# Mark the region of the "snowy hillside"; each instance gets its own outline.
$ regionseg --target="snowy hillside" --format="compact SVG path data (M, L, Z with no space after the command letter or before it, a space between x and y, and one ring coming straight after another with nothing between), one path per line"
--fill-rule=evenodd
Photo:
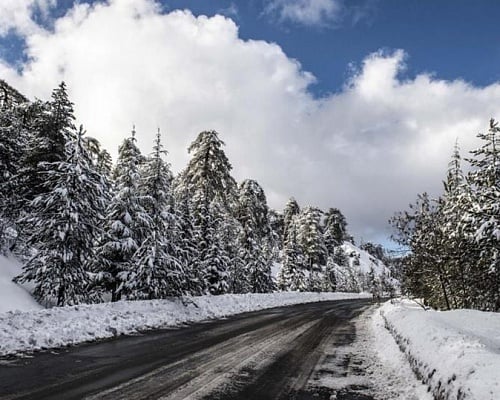
M385 265L383 261L373 256L366 251L349 242L345 241L341 246L337 247L333 259L333 263L322 267L322 272L318 274L319 280L325 279L325 275L330 268L335 273L336 286L335 290L339 292L373 292L374 287L381 292L397 291L399 286L399 282L391 277L391 270ZM274 263L271 271L274 282L279 283L280 268L284 268L281 263ZM309 277L309 271L305 269L304 274L307 280Z
M366 251L351 243L346 241L341 247L348 260L342 262L342 258L337 258L336 263L335 270L337 282L337 290L346 291L354 291L383 292L387 293L396 291L399 286L399 282L391 277L391 273L388 267L379 259L371 255Z
M358 272L365 274L369 274L372 267L376 276L380 277L384 275L389 275L390 271L384 264L382 261L376 258L371 255L366 251L361 249L355 245L349 242L343 242L345 243L341 246L349 258L350 262L353 267L357 267Z
M470 310L458 310L442 312L425 310L413 303L408 302L387 303L382 307L381 312L388 328L391 332L399 346L409 360L414 370L430 388L435 397L440 399L485 400L500 400L500 358L499 354L500 344L500 314Z
M28 290L29 286L16 284L12 280L13 278L21 273L21 266L19 262L15 260L0 256L0 313L16 310L22 311L37 310L43 308L32 297Z

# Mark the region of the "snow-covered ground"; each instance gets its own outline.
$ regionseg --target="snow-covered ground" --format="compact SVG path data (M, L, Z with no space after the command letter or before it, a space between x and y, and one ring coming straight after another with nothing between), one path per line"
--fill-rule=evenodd
M37 310L44 308L36 302L32 297L29 291L30 287L27 285L19 285L12 282L13 278L21 273L22 269L20 262L0 255L0 313L16 310L22 311Z
M343 245L341 246L349 258L350 259L350 263L353 267L357 267L356 269L359 273L368 274L372 268L376 277L384 274L389 275L390 272L387 266L385 266L383 262L369 254L368 252L349 242L345 241ZM357 259L357 262L355 263L354 259Z
M427 386L436 398L467 400L500 400L500 314L466 310L440 312L424 310L415 303L407 301L387 302L376 313L362 315L357 322L357 342L350 347L331 349L338 359L343 351L359 362L366 372L359 376L359 384L369 383L370 388L384 399L413 400L429 400L433 397L427 391ZM26 285L21 286L12 282L12 278L20 273L21 267L17 261L0 256L0 356L70 345L153 329L169 327L273 307L309 302L366 297L366 294L332 293L288 293L206 296L154 301L133 301L44 309L33 300ZM347 251L359 253L360 269L363 273L373 262L367 253L347 246ZM354 372L346 384L358 379ZM416 380L412 370L418 375L425 385ZM386 267L379 264L381 273ZM339 380L331 380L338 386ZM328 381L322 378L322 385Z
M293 304L333 300L370 297L366 294L332 293L303 293L284 292L271 294L255 294L204 296L170 300L136 301L123 301L115 303L108 303L62 307L26 312L15 311L0 314L0 355L5 355L64 346L148 330L176 326L186 323L224 317L240 313Z
M379 310L377 310L367 318L367 313L361 316L358 322L357 331L362 339L358 350L366 359L370 360L368 364L367 372L373 384L375 392L378 398L386 400L392 399L396 400L433 400L433 396L428 391L427 386L417 379L408 360L400 350L397 344L391 334L387 329L383 318ZM366 335L361 334L365 331L367 331Z
M356 399L374 398L378 400L434 400L431 394L427 392L427 386L421 383L412 370L408 361L400 350L390 333L385 327L384 320L374 305L361 314L354 322L354 330L356 334L353 341L346 340L347 344L342 341L343 334L349 338L350 330L347 326L340 330L324 348L324 355L316 367L309 381L309 386L330 389L332 393L331 399L351 398Z
M429 387L436 399L483 400L500 400L500 314L468 310L461 310L440 312L430 310L426 311L414 303L404 301L391 304L390 302L383 305L380 312L394 338L409 361L413 369ZM385 344L380 340L379 345L381 349L385 349ZM379 353L384 357L386 349Z

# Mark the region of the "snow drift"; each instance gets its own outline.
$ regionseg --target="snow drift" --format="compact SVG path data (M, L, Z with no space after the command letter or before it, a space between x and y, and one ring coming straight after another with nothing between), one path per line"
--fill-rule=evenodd
M381 312L387 326L401 349L410 361L412 368L422 380L426 382L436 399L481 400L500 400L500 314L470 310L459 310L442 312L425 310L413 303L407 302L387 303L382 307Z
M22 272L22 266L18 261L0 255L0 313L16 310L22 311L37 310L44 308L36 302L31 296L28 285L18 285L11 280Z

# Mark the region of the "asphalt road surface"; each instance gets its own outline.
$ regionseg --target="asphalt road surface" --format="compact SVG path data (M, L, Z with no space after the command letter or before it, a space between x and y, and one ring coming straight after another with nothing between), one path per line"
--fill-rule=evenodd
M30 358L0 359L0 399L165 399L208 399L215 400L238 399L270 400L285 399L309 399L366 400L373 399L363 387L344 388L340 391L311 385L323 358L325 346L346 346L353 342L356 334L353 319L370 306L369 300L349 300L296 305L243 314L223 320L195 324L181 328L157 331L37 354ZM339 361L337 370L322 372L335 376L345 377L349 375L350 361L348 357Z

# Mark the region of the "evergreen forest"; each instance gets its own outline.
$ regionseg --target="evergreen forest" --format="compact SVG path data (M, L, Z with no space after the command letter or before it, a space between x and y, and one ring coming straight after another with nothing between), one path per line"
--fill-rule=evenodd
M343 244L353 240L347 231L347 223L341 211L332 207L325 211L315 207L301 207L292 197L281 213L269 208L263 188L254 180L248 179L238 182L231 176L232 166L224 151L224 143L217 131L201 131L188 148L190 158L187 167L173 175L159 129L149 154L142 154L138 145L138 135L134 128L119 146L117 160L113 163L109 152L81 126L76 126L73 106L64 82L54 89L48 101L30 101L2 80L0 98L0 251L4 254L12 253L24 261L23 273L14 279L20 283L30 282L34 287L34 295L41 304L58 306L121 300L165 299L174 296L235 293L263 293L277 291L356 291L391 288L389 276L376 277L372 269L365 277L356 272L356 257L346 253ZM367 242L366 250L383 257L381 248ZM273 278L272 268L280 268Z

